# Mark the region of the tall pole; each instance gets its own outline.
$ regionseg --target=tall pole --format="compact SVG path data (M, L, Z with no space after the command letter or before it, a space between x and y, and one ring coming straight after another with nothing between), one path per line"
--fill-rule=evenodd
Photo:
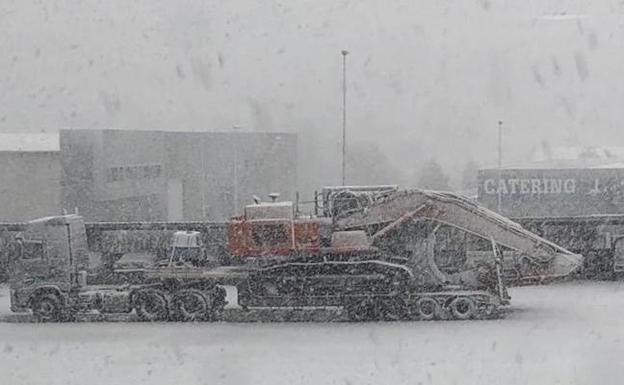
M346 121L347 117L346 112L346 96L347 92L346 77L346 57L349 51L343 50L341 52L343 60L343 65L342 88L343 99L342 112L342 186L346 185L346 127Z
M206 167L205 160L206 134L202 133L200 144L201 146L201 159L202 181L201 187L202 189L202 194L201 198L202 204L202 219L205 220L207 215L206 208Z
M502 200L500 184L501 184L502 168L502 126L503 122L499 120L498 123L498 171L497 194L497 201L498 213L502 214Z
M234 215L239 215L238 208L238 148L239 142L237 137L236 132L240 127L235 125L232 128L235 134L232 142L234 146L233 153L233 191Z

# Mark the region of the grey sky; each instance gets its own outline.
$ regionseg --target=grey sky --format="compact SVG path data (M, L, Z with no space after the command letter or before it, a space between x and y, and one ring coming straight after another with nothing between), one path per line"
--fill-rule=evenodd
M339 156L341 48L349 49L349 140L377 142L393 163L409 176L422 160L436 156L446 168L459 171L468 158L489 166L495 162L496 121L505 120L505 161L519 161L527 157L531 149L545 139L553 145L619 145L624 140L619 123L624 117L624 109L618 108L624 92L622 4L614 1L371 1L146 1L66 1L0 0L0 131L36 132L61 128L97 128L223 130L235 125L260 130L283 130L299 132L301 146L312 145L305 155L331 160Z

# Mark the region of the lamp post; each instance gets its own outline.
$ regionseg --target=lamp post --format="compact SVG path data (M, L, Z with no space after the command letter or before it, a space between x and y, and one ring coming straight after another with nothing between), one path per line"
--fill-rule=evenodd
M200 153L201 157L201 163L202 181L201 185L202 193L201 199L202 203L202 219L205 220L207 215L206 208L206 170L205 157L206 137L206 133L201 133L201 139L200 143L201 149Z
M345 171L346 161L346 121L347 117L346 112L346 95L347 91L346 80L346 58L349 52L346 49L341 51L343 61L342 86L342 98L343 96L342 105L342 186L346 185L346 175Z
M498 122L498 170L497 193L497 203L498 213L502 215L502 200L500 184L501 180L502 172L502 125L503 123L500 119Z
M234 215L238 215L238 146L239 142L236 134L232 137L233 148L234 146L233 153L233 191ZM233 124L232 130L236 133L241 127Z

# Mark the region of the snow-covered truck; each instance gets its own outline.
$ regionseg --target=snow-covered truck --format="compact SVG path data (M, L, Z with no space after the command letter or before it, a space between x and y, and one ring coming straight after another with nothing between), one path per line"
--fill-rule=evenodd
M13 311L31 311L40 321L69 320L78 312L123 313L136 312L139 319L148 321L217 319L225 304L225 286L235 286L243 311L253 308L296 308L341 307L351 320L442 319L472 319L492 316L509 300L503 280L500 259L502 250L511 249L541 261L543 269L538 273L553 276L563 276L576 270L580 264L579 257L523 229L512 222L457 195L416 190L375 192L369 197L334 211L331 217L298 216L291 202L258 203L246 206L243 215L233 218L228 224L228 248L235 266L217 266L200 260L171 257L166 263L157 263L141 269L140 279L121 284L89 285L87 240L83 219L78 214L44 218L29 222L18 241L17 254L11 261L11 307ZM468 249L475 244L490 246L493 257L485 261L467 261ZM438 267L439 253L456 263ZM335 193L344 202L348 194L342 190Z

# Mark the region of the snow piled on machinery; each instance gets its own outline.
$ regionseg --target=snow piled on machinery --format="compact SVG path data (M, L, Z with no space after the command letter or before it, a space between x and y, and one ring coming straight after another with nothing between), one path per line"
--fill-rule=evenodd
M420 190L400 190L393 186L364 186L353 189L347 188L327 188L323 190L323 205L327 208L324 212L331 215L336 230L364 229L378 243L389 242L388 237L393 238L395 243L405 247L420 237L431 243L436 243L436 235L441 228L448 227L482 240L486 249L480 254L493 259L496 253L487 250L490 241L502 248L507 275L519 283L542 282L571 275L582 267L582 257L528 231L518 224L482 206L474 201L454 193ZM472 252L467 248L471 242L456 252L466 254ZM479 241L474 240L471 245L476 247ZM436 253L433 247L427 254Z

